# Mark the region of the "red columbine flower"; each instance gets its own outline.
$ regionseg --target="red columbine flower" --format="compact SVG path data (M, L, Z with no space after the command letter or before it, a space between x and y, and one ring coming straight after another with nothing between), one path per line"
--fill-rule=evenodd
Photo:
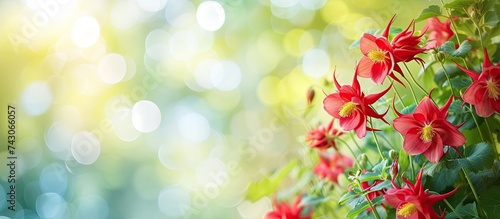
M326 126L321 125L319 126L315 129L310 131L307 136L306 139L310 142L310 146L313 148L322 149L326 149L332 147L336 149L337 149L335 139L343 134L344 133L339 130L333 128L333 124L334 120L333 118L330 123Z
M331 154L323 153L320 154L320 160L318 164L314 167L313 172L321 178L326 178L333 182L338 183L337 177L341 174L343 174L346 168L353 166L353 161L352 159L337 152Z
M358 137L361 138L365 136L367 129L366 125L367 117L368 116L380 119L387 123L383 117L387 112L380 114L376 113L369 105L374 103L390 89L390 86L385 90L379 93L365 96L363 92L361 91L360 86L355 73L352 85L340 85L337 80L334 72L334 82L338 92L328 95L323 102L325 111L335 118L339 119L340 128L346 131L355 130ZM358 70L356 67L356 73Z
M476 109L476 113L480 116L485 118L491 116L495 111L500 113L500 62L496 65L492 65L487 52L486 48L484 48L484 59L482 71L480 74L470 70L468 70L457 64L458 67L460 68L472 78L473 82L464 92L463 97L464 102L474 105Z
M304 206L300 203L301 201L302 196L298 196L292 205L287 205L289 204L281 202L283 203L278 204L275 199L273 199L273 203L274 209L266 214L266 219L310 219L312 215L313 211L313 209L310 205L308 209L310 211L308 212L303 212L304 208Z
M394 188L388 189L384 197L387 203L396 209L396 219L408 219L410 218L415 219L442 219L444 216L444 212L442 209L439 216L433 209L432 205L452 195L456 191L458 187L448 193L440 195L430 194L428 190L424 190L421 180L423 172L423 167L418 173L415 184L414 184L403 178L402 178L406 185L402 189L395 185L394 180L392 182Z
M357 73L360 77L369 78L376 84L382 84L387 75L392 75L394 77L392 72L394 68L395 62L392 52L392 49L386 37L377 37L367 33L365 33L360 40L360 48L364 56L363 56L358 65L359 70Z
M382 36L376 36L366 33L362 37L360 40L360 48L364 56L360 61L358 73L360 77L371 78L375 84L382 84L387 75L389 76L403 85L403 83L391 72L394 70L403 76L403 72L397 63L402 62L408 62L414 60L423 65L424 61L420 58L415 57L415 55L425 52L426 50L418 45L425 31L420 35L414 37L415 27L414 21L412 21L408 27L400 33L394 36L390 44L388 40L390 27L396 17L394 15L383 32Z
M444 154L443 145L453 146L456 151L457 147L464 144L466 139L458 130L458 126L455 126L446 120L448 114L447 111L452 101L452 96L450 96L446 104L442 108L438 108L427 95L423 99L416 108L414 113L403 115L396 111L399 117L394 120L393 124L394 128L404 136L403 147L406 153L412 155L423 154L429 161L434 163L439 161Z
M428 42L425 48L427 49L431 49L442 45L451 38L454 34L450 27L451 23L450 19L446 19L443 24L437 17L433 17L429 19L427 19L427 23L425 29L429 30L430 32L428 36Z
M426 30L424 30L422 34L417 36L413 35L415 31L415 24L413 20L406 29L394 36L391 43L393 50L394 61L397 63L400 62L408 62L414 60L423 66L424 62L421 58L415 57L415 55L425 52L426 50L418 45L421 41L421 37L425 34ZM395 70L401 73L399 67L395 67ZM388 26L388 29L393 21L392 19ZM409 30L411 26L413 29Z

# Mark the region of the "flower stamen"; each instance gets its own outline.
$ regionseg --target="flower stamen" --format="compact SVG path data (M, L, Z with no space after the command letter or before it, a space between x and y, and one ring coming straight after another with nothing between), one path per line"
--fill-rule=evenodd
M354 110L355 108L356 110L357 105L351 101L344 104L340 109L340 110L338 114L342 117L347 117L351 115Z
M379 50L370 50L367 55L370 60L374 62L382 62L386 59L386 55L383 51Z
M421 135L421 139L426 143L430 142L432 139L433 135L434 135L432 126L429 124L427 125L425 125L422 129Z
M406 203L398 208L396 214L404 217L405 218L409 217L411 215L418 210L415 204L411 203Z
M500 90L498 86L491 80L487 80L486 83L486 88L488 93L488 97L493 99L496 100L499 98Z

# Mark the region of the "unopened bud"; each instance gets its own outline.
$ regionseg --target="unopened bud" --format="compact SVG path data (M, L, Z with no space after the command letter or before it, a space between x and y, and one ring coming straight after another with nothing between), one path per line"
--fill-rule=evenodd
M394 151L396 150L391 149L389 152L389 157L393 160L397 159L398 155L398 152Z
M444 52L440 51L434 54L434 59L439 62L441 63L445 63L444 62L446 58L446 54Z
M395 178L397 175L399 171L398 159L399 158L395 157L393 163L391 165L390 170L390 174L392 178L392 179L396 179Z
M311 105L312 101L313 101L315 96L315 92L313 88L311 86L307 91L307 104L310 105Z

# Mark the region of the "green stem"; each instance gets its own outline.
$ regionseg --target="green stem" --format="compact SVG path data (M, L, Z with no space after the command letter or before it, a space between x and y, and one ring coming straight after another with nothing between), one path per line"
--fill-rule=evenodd
M410 77L415 85L417 85L417 86L424 94L428 95L427 91L418 83L417 82L411 73L411 72L408 67L406 63L404 63L404 65L407 71L410 76Z
M412 155L408 155L411 168L412 172L412 180L415 180L415 175L416 177L415 170L413 160Z
M447 14L450 21L454 30L454 34L456 38L457 42L457 44L460 44L460 41L457 30L455 23L453 20L450 12L449 9L446 9ZM440 0L441 3L444 7L444 4L443 0Z
M443 199L443 200L452 211L459 219L463 219L458 213L447 200L448 199Z
M469 110L473 119L474 122L477 128L477 130L479 134L482 141L483 143L485 140L480 129L479 124L472 110L472 106L469 105Z
M481 29L474 18L470 15L466 9L464 9L464 10L467 15L472 21L476 27L477 31L478 29L479 40L480 38L481 47L484 48L483 37L482 38L482 33Z
M355 138L354 139L354 135L351 131L350 135L352 139L352 140L357 147L360 152L363 151L360 146L357 142ZM368 158L367 160L371 167L372 167L374 166Z
M485 122L489 135L491 143L491 145L495 153L498 160L500 160L500 158L496 147L495 142L492 136L492 132L488 122L488 120L489 119L485 118Z
M410 88L411 93L415 101L415 103L418 103L417 97L416 96L412 85L406 77L403 77L404 79L408 84Z
M338 140L344 144L352 154L356 162L356 163L360 169L364 169L359 162L356 155L352 149L351 149L347 143L347 142L344 141L340 139L336 139Z
M393 87L392 87L400 101L399 100L400 104L404 107L402 108L406 108L406 107L403 101L401 100L403 100L401 96L395 86L393 84ZM389 79L392 81L390 82L394 84L394 80L393 79Z
M384 160L386 159L383 155L377 136L374 130L372 122L372 118L370 117L369 121L371 130L374 137L375 142L379 153L382 159Z
M462 167L462 170L467 181L472 191L477 204L477 209L480 217L483 218L488 218L485 212L480 203L480 201L476 191L473 185L469 175L466 169Z
M371 208L373 213L374 213L376 219L380 219L380 217L377 211L375 206L373 206L373 204L369 198L367 197L369 196L365 196L366 199L369 204L370 208Z
M441 62L440 61L441 66L446 77L450 87L451 91L452 94L454 99L456 98L454 90L452 85L451 82L449 75L445 67L444 68L444 64Z
M391 145L393 144L384 136L386 135L381 135L382 139L392 148L390 149L396 150L394 146L395 145Z

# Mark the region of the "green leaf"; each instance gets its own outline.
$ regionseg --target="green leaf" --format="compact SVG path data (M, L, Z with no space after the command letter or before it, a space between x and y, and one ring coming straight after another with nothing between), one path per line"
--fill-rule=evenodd
M454 160L454 162L459 166L467 169L475 173L486 168L492 167L494 160L494 153L491 147L486 143L482 142L472 146L465 146L464 156L466 157Z
M447 80L446 76L443 69L442 68L437 71L435 77L434 75L434 79L435 83L439 86L442 86ZM461 70L454 64L452 65L448 65L444 66L446 70L446 71L449 75L450 78L453 78L457 76L461 73Z
M489 11L482 17L481 22L482 24L486 26L491 27L491 28L496 27L499 21L499 19L497 15L493 11Z
M490 189L483 192L480 197L480 201L481 205L486 212L487 214L490 218L494 218L499 215L500 215L500 198L499 200L500 194L500 186L495 186L490 188Z
M463 219L472 218L479 218L478 213L475 202L465 205L461 205L455 208L455 210ZM454 212L449 212L445 217L445 219L454 219L458 217Z
M417 22L423 20L437 16L441 15L442 14L441 9L439 6L435 5L430 5L429 7L423 10L417 18L416 20Z
M463 11L464 7L466 9L476 1L474 0L456 0L454 1L453 1L444 5L443 7L450 9L456 10Z
M458 177L460 169L459 167L451 166L449 163L445 162L439 162L435 164L433 164L434 167L427 171L432 177L428 180L427 184L429 184L429 186L433 191L440 192L444 191L447 187L452 186L458 179Z
M290 161L287 165L283 167L278 171L270 177L266 177L260 180L255 182L251 182L247 190L246 197L247 200L254 202L265 196L268 196L274 193L281 182L296 165L299 162L295 159Z
M376 180L380 180L381 179L380 174L381 173L377 173L369 172L364 174L359 177L360 182L364 182Z
M413 105L408 106L401 110L401 113L407 115L405 114L409 114L413 113L417 105L415 104L411 104Z
M455 125L464 124L458 129L461 130L466 130L475 129L476 125L470 111L471 106L467 104L462 107L462 103L460 100L456 100L454 101L453 101L448 110L449 115L447 119L450 122ZM480 125L484 120L484 119L480 117L473 111L474 115L474 116Z
M458 49L455 50L455 43L451 41L448 41L443 44L440 48L440 51L443 51L447 53L452 56L458 56L460 57L465 55L472 49L472 45L470 44L468 40L464 40L460 45Z
M469 87L472 83L472 80L468 77L456 77L458 78L454 78L450 79L451 83L453 87L453 88L457 89L461 89ZM447 83L446 81L445 83Z
M358 194L354 191L352 190L342 196L339 200L339 205L342 205L347 204L345 203L353 198L358 196Z
M387 180L384 181L374 186L369 190L372 191L378 191L384 189L392 188L392 184L391 181Z
M320 195L315 197L310 195L304 195L302 198L301 202L306 203L306 204L314 207L320 204L330 200L331 198L331 196L326 196Z
M365 210L370 207L368 202L366 201L364 201L362 202L354 207L354 208L350 210L346 216L346 218L352 219ZM383 196L378 196L372 200L372 204L375 206L382 203L384 199L383 200Z
M407 154L406 153L403 148L402 148L399 153L399 157L398 160L400 169L399 172L401 173L405 172L408 168L410 162L409 159L409 155Z

